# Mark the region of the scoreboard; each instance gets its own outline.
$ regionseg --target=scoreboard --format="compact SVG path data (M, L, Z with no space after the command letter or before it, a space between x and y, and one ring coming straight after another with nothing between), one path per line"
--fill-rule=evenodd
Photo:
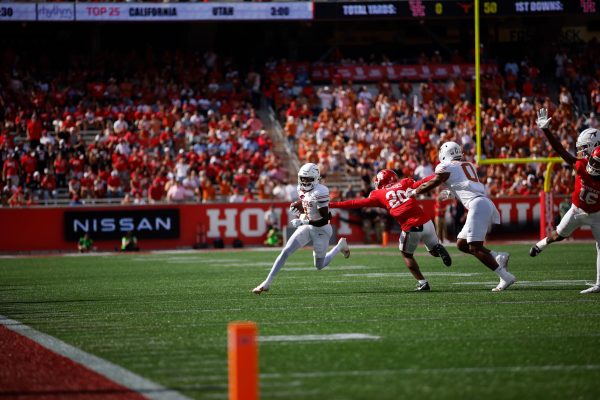
M404 1L366 1L314 3L314 16L316 20L323 19L333 19L337 20L352 19L400 19L447 17L474 17L474 0L406 0ZM479 0L480 17L514 17L523 16L532 17L577 15L594 17L600 15L600 0L567 0L547 1Z
M44 2L8 2L0 0L0 21L42 21L46 22L93 21L241 21L321 20L390 19L461 18L472 18L474 14L474 0L405 0L301 1L245 2L229 0L214 2L169 2L165 3L143 2ZM597 18L600 14L600 0L551 0L545 1L479 0L481 18L502 17L514 17L579 16Z

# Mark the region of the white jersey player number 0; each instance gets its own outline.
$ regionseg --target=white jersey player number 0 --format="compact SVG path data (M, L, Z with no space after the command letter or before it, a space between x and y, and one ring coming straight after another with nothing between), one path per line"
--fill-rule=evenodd
M466 177L471 181L475 182L479 182L479 181L476 170L472 164L468 162L467 162L460 163Z

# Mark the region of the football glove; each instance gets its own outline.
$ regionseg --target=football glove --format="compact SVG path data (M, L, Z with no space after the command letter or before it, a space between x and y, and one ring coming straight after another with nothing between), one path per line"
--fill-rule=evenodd
M441 201L450 200L454 198L454 197L453 193L449 190L442 190L439 194L439 196L438 196Z
M411 188L408 188L406 191L406 197L409 198L413 198L417 196L416 190Z
M550 122L552 118L548 118L548 113L547 109L543 108L542 108L538 111L537 116L537 118L536 123L539 129L545 129L549 127L550 123Z
M308 220L302 220L297 218L290 221L290 225L295 228L297 228L303 225L308 224Z

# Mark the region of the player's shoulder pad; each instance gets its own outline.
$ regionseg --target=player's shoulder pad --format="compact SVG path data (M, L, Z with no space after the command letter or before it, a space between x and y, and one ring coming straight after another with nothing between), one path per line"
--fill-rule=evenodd
M326 186L321 184L317 184L315 187L315 195L316 193L317 197L324 196L328 196L329 194L329 190Z
M445 165L441 163L439 163L435 168L434 172L437 174L447 172L447 167L449 167L449 165Z

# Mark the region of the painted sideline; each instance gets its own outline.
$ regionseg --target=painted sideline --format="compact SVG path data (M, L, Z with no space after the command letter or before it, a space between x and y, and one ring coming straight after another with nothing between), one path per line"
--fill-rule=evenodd
M89 369L130 390L150 399L157 400L163 399L168 400L189 400L189 398L176 391L166 388L106 360L85 352L49 335L45 334L19 322L0 315L0 324L6 328L23 336L37 343L47 349L68 359L84 366Z

